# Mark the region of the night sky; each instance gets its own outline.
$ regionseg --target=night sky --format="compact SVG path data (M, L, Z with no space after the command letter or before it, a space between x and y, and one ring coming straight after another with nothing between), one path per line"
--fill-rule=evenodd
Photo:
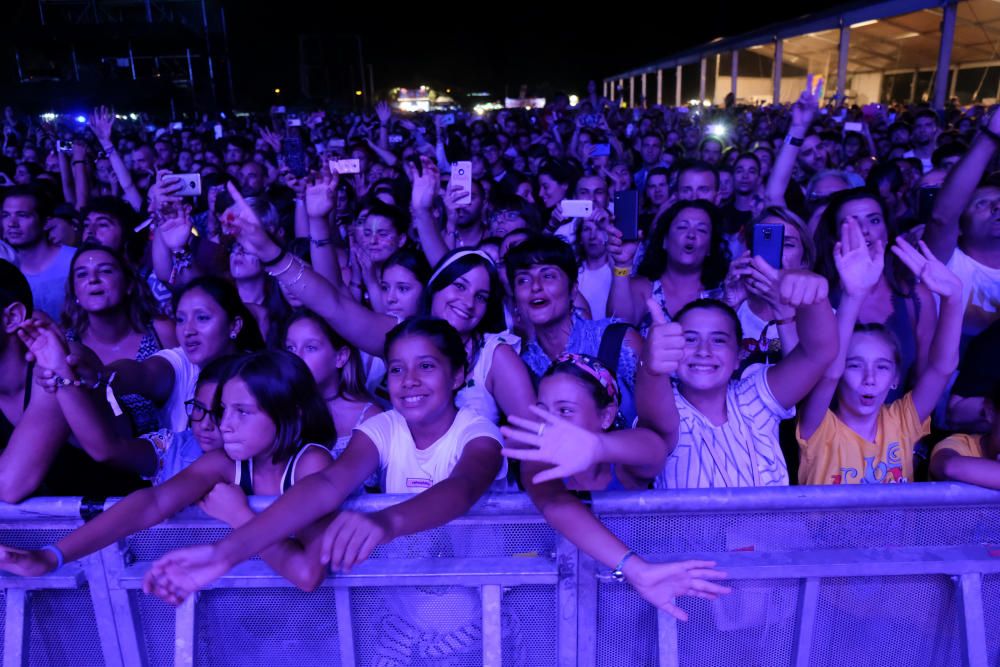
M256 3L227 3L236 79L244 94L256 97L276 87L294 91L298 84L299 33L306 32L315 35L331 72L329 89L336 93L358 85L356 35L361 34L366 62L374 66L375 88L380 91L396 86L410 87L422 84L459 91L488 90L497 95L517 95L521 85L527 85L529 94L545 94L553 90L582 91L587 80L613 74L720 36L731 35L842 3L823 1L806 3L727 2L699 0L696 4L703 21L673 17L671 10L681 3L664 1L644 8L633 3L601 3L596 6L620 6L625 13L617 23L608 12L565 10L560 14L528 5L497 0L453 6L433 2L413 3L410 16L388 3L382 11L354 9L294 0L285 0L267 6ZM268 26L267 37L261 34L261 26Z

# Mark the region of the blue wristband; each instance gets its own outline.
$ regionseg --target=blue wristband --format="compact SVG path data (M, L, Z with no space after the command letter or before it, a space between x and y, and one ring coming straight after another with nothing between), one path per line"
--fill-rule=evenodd
M62 551L54 545L50 544L44 546L39 549L41 551L49 551L54 554L57 560L57 564L55 569L61 568L64 564L64 555Z

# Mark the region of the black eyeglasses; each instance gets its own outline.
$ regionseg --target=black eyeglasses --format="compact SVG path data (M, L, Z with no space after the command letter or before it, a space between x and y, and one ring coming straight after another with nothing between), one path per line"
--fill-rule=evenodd
M214 423L217 423L216 415L210 409L193 399L184 402L186 413L192 423L200 422L207 417Z

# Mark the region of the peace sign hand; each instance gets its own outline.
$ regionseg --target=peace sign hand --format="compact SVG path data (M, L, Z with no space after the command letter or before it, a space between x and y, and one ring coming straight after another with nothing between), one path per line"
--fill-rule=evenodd
M803 131L808 129L819 108L819 103L822 99L824 82L822 77L817 77L815 88L813 84L814 78L811 74L807 76L806 88L801 94L798 100L792 107L792 127Z

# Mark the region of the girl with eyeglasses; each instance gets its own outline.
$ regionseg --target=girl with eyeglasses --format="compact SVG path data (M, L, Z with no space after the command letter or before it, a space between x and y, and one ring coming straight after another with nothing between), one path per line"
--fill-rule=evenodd
M191 417L203 432L217 424L222 446L207 452L177 474L157 486L136 491L55 544L35 550L0 548L0 569L26 576L39 576L166 519L198 500L205 512L236 527L250 522L255 515L246 502L249 495L282 495L298 481L326 468L333 460L328 446L335 436L332 420L307 366L297 357L282 350L253 353L231 361L227 374L218 380L210 416L198 397L190 405ZM320 526L303 526L294 537L278 540L260 553L264 561L302 590L313 590L326 574L318 561ZM28 333L33 351L47 354L54 332L38 325Z

